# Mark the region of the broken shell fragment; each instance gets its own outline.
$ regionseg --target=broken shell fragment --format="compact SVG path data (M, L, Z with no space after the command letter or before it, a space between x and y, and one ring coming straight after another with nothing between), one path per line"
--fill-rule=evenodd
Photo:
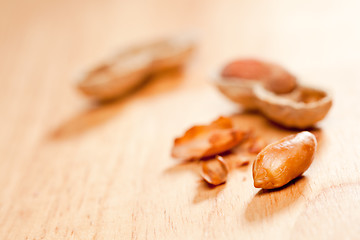
M187 160L198 159L213 156L220 153L224 152L232 148L238 144L243 140L245 136L245 132L234 128L231 118L221 117L209 125L205 125L195 126L186 131L186 133L181 137L175 139L174 144L172 150L172 156L183 160Z
M110 59L85 73L78 83L77 88L85 95L96 100L109 100L123 95L145 82L148 76L169 69L180 67L188 60L194 48L194 43L191 39L179 38L172 38L144 45L137 46L127 49Z
M221 155L228 165L228 166L230 170L241 167L246 166L256 158L257 153L261 151L265 146L265 142L262 138L254 136L253 132L250 130L251 131L246 131L246 135L243 141L238 145L231 149L229 153L227 154L223 154Z
M231 170L249 165L249 163L253 161L255 159L256 155L251 154L244 152L240 153L231 153L227 155L224 155L222 156L226 163L227 163L229 170Z
M201 175L204 180L208 183L215 186L222 184L226 182L229 171L226 163L222 157L221 156L217 156L215 157L217 158L204 161L202 161L201 166Z
M332 106L332 99L326 91L310 87L300 86L290 93L285 95L277 95L260 86L256 86L254 90L257 100L258 109L269 119L283 126L302 129L312 126L316 123L324 118Z
M308 169L312 162L315 154L317 142L315 137L311 132L304 131L297 134L286 137L265 147L257 156L253 166L253 172L254 186L258 188L271 189L281 187L289 182L299 176Z

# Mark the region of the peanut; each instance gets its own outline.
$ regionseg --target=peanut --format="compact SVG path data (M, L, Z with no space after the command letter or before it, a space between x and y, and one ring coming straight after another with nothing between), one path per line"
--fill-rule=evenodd
M227 179L228 172L229 172L227 164L221 156L216 156L216 158L211 160L203 161L202 164L201 175L204 180L208 183L215 186L218 185L225 183Z
M269 70L270 68L270 73L267 79L264 80L264 84L267 89L277 94L283 94L292 92L297 86L297 82L295 77L280 66L275 64L268 64Z
M296 78L282 67L278 65L257 60L253 59L241 59L232 62L225 66L221 73L223 77L235 78L245 80L256 80L264 83L265 87L269 90L277 94L281 94L288 93L294 90L297 85Z
M232 62L225 66L223 70L222 71L222 76L224 77L228 77L251 80L262 80L267 77L270 73L269 69L265 63L261 61L253 59L241 59Z
M285 185L289 182L302 174L308 169L312 162L315 154L317 143L315 136L311 133L307 131L304 131L297 134L286 137L266 147L258 154L253 166L253 172L254 186L258 188L270 189L278 188Z

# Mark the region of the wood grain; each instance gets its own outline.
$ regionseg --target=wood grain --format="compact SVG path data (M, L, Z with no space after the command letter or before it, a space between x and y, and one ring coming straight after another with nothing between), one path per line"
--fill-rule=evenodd
M52 0L0 0L0 7L0 120L0 239L340 239L357 239L359 235L360 157L360 81L360 54L359 1L303 1L227 0L223 1L157 0L110 1L90 0ZM246 128L251 127L260 133L275 139L290 133L273 125L260 116L241 113L240 109L225 99L209 82L209 76L226 61L238 56L252 56L273 61L283 65L299 76L303 82L324 87L332 91L335 100L333 108L325 120L320 123L321 143L315 161L303 177L278 191L263 191L252 187L251 167L244 167L231 172L227 184L210 190L200 179L198 166L194 163L180 163L169 157L173 139L194 124L211 122L220 115L235 115L236 123ZM184 73L174 72L158 76L134 94L102 107L92 104L75 91L73 83L79 73L88 66L130 44L170 35L189 32L197 34L199 40L198 51Z

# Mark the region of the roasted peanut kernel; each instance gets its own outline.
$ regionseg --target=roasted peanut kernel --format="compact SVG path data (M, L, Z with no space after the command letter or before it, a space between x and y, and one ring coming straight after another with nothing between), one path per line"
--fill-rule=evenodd
M268 64L269 70L270 68L270 73L267 79L265 79L264 84L267 89L277 94L283 94L292 92L297 86L297 81L295 77L290 73L280 66L275 64Z
M252 59L243 59L234 61L225 66L221 73L223 77L231 79L235 78L241 80L256 80L264 83L265 87L269 90L277 94L281 94L288 93L292 91L296 88L297 84L296 78L282 67L276 64L263 62L258 60Z
M202 162L201 175L204 180L208 183L215 186L218 185L225 183L227 179L228 172L229 172L227 164L221 156L216 156L216 158Z
M241 59L228 63L230 64L226 65L222 71L221 75L224 77L237 78L241 79L254 80L262 80L268 77L270 73L268 66L263 62L258 60L252 59Z
M244 109L253 110L258 110L259 108L257 101L257 97L254 92L254 88L257 86L261 86L270 92L281 95L290 93L295 90L298 86L296 78L284 68L278 65L254 59L238 59L227 64L219 73L214 76L214 82L220 91L231 100L240 104Z
M304 131L297 134L286 137L266 147L258 154L253 166L253 173L254 185L256 188L271 189L277 188L283 186L300 175L308 169L312 162L315 154L317 142L315 136L311 133L307 131Z

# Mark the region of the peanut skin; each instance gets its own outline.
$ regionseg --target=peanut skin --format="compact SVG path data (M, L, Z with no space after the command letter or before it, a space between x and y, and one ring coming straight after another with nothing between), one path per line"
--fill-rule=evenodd
M202 162L201 167L202 165L201 175L204 180L208 183L214 186L220 185L226 182L229 170L227 164L224 159L220 156L216 156L216 158L211 160L205 161Z
M226 65L222 71L222 76L225 77L252 80L256 81L263 82L266 88L267 89L277 94L283 94L288 93L294 90L297 86L297 82L295 77L290 73L282 67L276 64L270 63L265 62L253 59L241 59L228 63L230 64Z
M270 73L270 71L267 65L267 64L261 61L253 59L240 59L229 63L230 64L226 65L222 71L222 76L227 77L233 77L241 79L256 80L262 80L268 77Z
M294 90L297 86L297 82L295 77L290 73L280 66L275 64L268 64L269 70L270 68L270 73L267 79L265 79L264 83L266 88L271 91L277 94L283 94L288 93Z
M308 169L312 162L315 154L317 143L315 136L311 133L307 131L304 131L297 134L286 137L266 147L258 154L253 166L253 173L254 185L256 188L271 189L278 188L283 186L303 173Z

